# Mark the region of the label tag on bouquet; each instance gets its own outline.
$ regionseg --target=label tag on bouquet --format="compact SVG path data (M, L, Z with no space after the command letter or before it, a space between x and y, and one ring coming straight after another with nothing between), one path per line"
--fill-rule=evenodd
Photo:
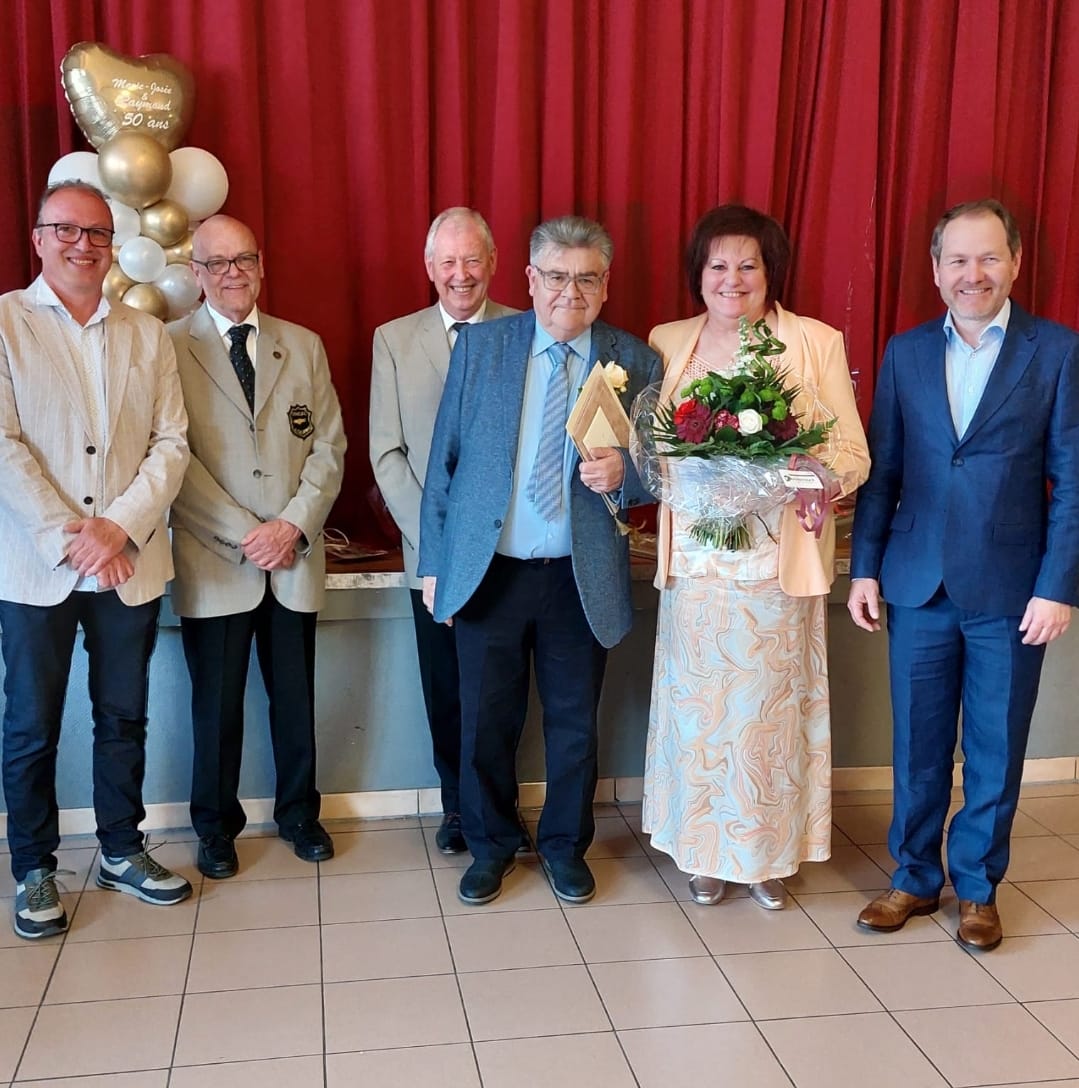
M808 470L780 469L780 476L786 486L795 489L823 490L823 484L817 474Z

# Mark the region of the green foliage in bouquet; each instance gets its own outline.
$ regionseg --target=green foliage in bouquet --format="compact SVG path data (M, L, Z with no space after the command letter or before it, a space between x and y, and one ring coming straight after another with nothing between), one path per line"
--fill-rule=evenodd
M682 403L662 406L656 410L653 434L661 453L669 456L710 458L732 456L749 460L808 450L820 444L834 425L834 419L802 427L792 407L800 389L787 383L785 374L769 360L787 349L774 335L763 318L751 326L743 316L739 324L740 341L732 373L727 375L711 372L681 389Z

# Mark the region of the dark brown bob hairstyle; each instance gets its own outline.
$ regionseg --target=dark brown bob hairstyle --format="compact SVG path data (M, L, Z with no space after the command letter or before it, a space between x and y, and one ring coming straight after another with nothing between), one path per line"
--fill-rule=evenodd
M787 275L791 257L791 246L783 227L774 218L754 209L738 204L724 204L705 213L694 227L686 249L685 266L691 296L698 306L704 305L701 289L702 274L708 260L712 243L718 238L728 236L743 236L755 239L760 247L767 281L767 304L771 305L779 298Z

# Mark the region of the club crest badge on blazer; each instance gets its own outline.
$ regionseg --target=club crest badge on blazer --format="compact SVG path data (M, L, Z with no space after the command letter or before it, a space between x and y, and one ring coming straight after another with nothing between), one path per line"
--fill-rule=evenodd
M288 418L291 431L298 438L305 439L314 433L314 425L310 408L305 405L294 405L289 406L288 413Z

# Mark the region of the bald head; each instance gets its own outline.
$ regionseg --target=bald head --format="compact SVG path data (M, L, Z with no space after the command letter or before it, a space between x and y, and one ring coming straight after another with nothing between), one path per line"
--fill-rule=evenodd
M191 266L210 306L234 323L240 323L249 315L260 292L264 271L261 253L253 232L246 224L228 215L214 215L203 222L195 231L192 244L193 252Z

